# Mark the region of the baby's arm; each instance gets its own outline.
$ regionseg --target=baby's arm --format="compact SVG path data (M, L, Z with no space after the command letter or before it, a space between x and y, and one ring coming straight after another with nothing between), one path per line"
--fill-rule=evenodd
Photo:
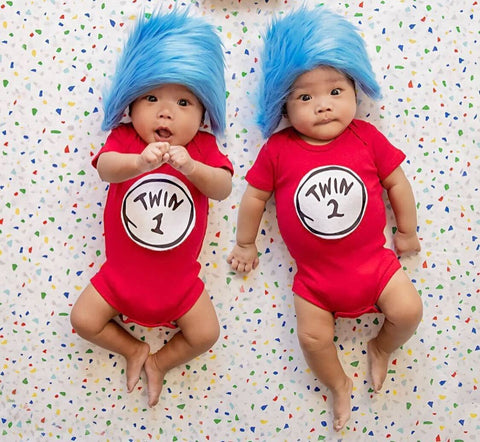
M248 185L240 204L237 223L236 244L227 259L232 269L241 272L247 272L256 268L259 262L258 255L258 251L255 242L259 227L266 203L273 192L264 191Z
M192 159L187 150L182 146L170 146L169 154L170 156L168 163L173 167L185 175L197 188L201 192L209 198L217 200L222 200L230 195L232 187L232 177L230 171L226 169L218 167L213 167Z
M99 175L102 180L111 183L119 183L127 180L159 167L169 160L169 143L158 142L147 145L141 154L135 154L121 153L112 151L103 153L99 156L97 164L97 170Z
M414 195L410 184L401 167L399 165L382 183L387 192L395 217L398 229L394 237L395 248L399 254L420 251L420 244L416 233L417 223L417 216Z

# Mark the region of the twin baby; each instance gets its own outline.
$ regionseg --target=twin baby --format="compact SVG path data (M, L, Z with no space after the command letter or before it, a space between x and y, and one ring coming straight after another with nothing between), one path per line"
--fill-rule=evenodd
M369 123L355 119L358 88L373 99L381 96L364 44L354 25L323 7L310 10L303 7L271 21L263 37L257 121L266 142L246 176L247 186L239 208L235 245L227 260L233 270L246 273L257 267L259 260L255 242L266 203L274 194L280 233L298 267L293 283L298 339L306 360L315 375L331 392L333 407L333 428L339 432L350 418L352 383L340 364L333 338L336 317L356 317L369 312L381 312L385 319L378 335L368 343L369 368L374 390L379 392L386 377L390 354L410 338L422 318L422 304L419 294L401 267L395 252L385 246L386 213L382 195L385 188L396 219L395 247L398 254L420 251L414 196L401 165L406 156ZM126 357L127 391L132 392L144 369L148 383L148 406L157 405L167 371L207 351L219 338L219 324L212 302L201 278L198 258L207 227L208 199L223 200L231 193L233 168L229 159L218 149L215 136L199 129L205 126L206 115L214 135L225 132L226 100L222 43L214 28L201 19L176 10L140 18L129 36L104 101L103 130L112 132L92 162L101 179L109 183L104 219L106 260L74 304L70 318L75 331L87 340ZM160 350L151 354L149 345L131 335L114 319L118 316L146 327L168 326L179 330ZM283 118L289 123L286 129L275 132ZM130 121L122 122L127 107Z

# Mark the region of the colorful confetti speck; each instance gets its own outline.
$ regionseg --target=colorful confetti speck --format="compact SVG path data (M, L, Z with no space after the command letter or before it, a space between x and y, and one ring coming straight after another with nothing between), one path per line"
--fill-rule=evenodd
M244 177L264 141L255 125L255 98L262 30L273 14L288 12L300 2L266 0L164 1L161 8L186 7L215 25L224 43L227 66L227 133L219 142L235 165L234 190L227 201L211 203L209 227L202 256L203 274L217 310L222 336L209 352L168 373L159 405L152 410L147 406L145 381L141 380L132 394L125 390L125 360L79 338L70 328L70 307L104 260L102 220L106 189L89 163L106 139L101 124L101 96L130 27L138 14L151 12L159 3L148 0L0 1L0 86L2 101L0 136L2 164L0 184L0 266L4 281L0 290L0 433L5 440L320 441L324 440L475 441L480 430L480 352L478 302L480 291L480 199L479 64L480 10L478 1L447 2L401 1L324 2L357 26L365 40L384 96L377 104L360 96L359 116L375 124L408 156L403 168L411 181L417 202L422 252L401 262L423 298L424 318L416 334L394 355L382 393L374 394L368 375L365 345L381 326L382 316L368 315L355 320L337 320L336 341L342 363L354 382L351 419L342 432L332 432L331 393L314 378L299 349L291 288L294 265L278 233L273 202L268 204L259 235L260 267L247 277L231 272L225 261L234 241L238 205L245 186ZM135 336L161 346L173 331L130 326ZM306 0L314 8L319 2Z

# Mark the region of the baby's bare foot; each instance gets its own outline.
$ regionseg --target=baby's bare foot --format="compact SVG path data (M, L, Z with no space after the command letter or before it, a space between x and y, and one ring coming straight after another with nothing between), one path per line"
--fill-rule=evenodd
M156 361L155 354L149 355L145 363L145 370L147 378L148 388L148 406L153 407L158 403L160 394L162 390L164 378L166 371L159 367Z
M368 342L368 361L370 373L372 380L374 390L377 394L380 391L386 378L387 373L390 354L385 352L378 348L378 347L374 338Z
M127 381L127 391L130 393L138 382L141 374L142 369L151 349L148 344L141 342L133 353L126 359L127 363L126 371Z
M351 395L353 388L353 383L351 379L347 376L345 384L341 388L336 391L332 391L333 395L333 407L334 415L333 426L335 431L340 431L344 426L350 417L351 411Z

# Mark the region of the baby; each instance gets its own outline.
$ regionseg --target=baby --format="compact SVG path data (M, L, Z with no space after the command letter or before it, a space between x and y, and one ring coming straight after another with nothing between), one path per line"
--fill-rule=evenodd
M297 266L293 286L298 338L307 363L320 381L330 389L333 398L334 430L341 431L350 416L353 383L341 366L333 340L335 317L356 317L369 312L382 312L386 319L377 336L368 343L369 366L374 390L379 392L386 377L390 354L412 336L422 318L422 303L417 291L403 270L395 253L385 245L386 212L381 192L386 189L397 223L394 243L398 254L419 251L415 202L411 187L400 165L406 156L395 147L371 124L356 119L356 87L375 99L380 95L363 42L353 25L322 7L311 11L302 8L272 22L264 38L258 122L267 141L246 177L248 185L240 204L235 245L227 260L235 271L246 272L256 268L259 262L255 242L266 202L274 193L279 230ZM284 115L291 126L272 135Z
M148 384L148 405L153 406L158 403L165 374L170 369L186 362L209 349L218 339L219 326L214 307L199 275L200 265L197 260L207 228L208 198L222 200L231 193L232 163L219 151L214 135L199 130L208 114L213 132L220 134L225 128L225 97L224 62L221 41L211 26L202 20L177 11L167 14L155 13L148 19L140 18L126 44L104 102L105 117L102 128L111 132L93 163L102 179L110 183L104 216L106 261L76 301L71 313L71 323L78 334L89 341L124 356L126 360L127 391L132 392L144 368ZM134 337L113 319L119 315L126 321L149 327L164 326L180 329L157 353L150 354L150 346ZM121 124L122 115L128 106L131 122Z

